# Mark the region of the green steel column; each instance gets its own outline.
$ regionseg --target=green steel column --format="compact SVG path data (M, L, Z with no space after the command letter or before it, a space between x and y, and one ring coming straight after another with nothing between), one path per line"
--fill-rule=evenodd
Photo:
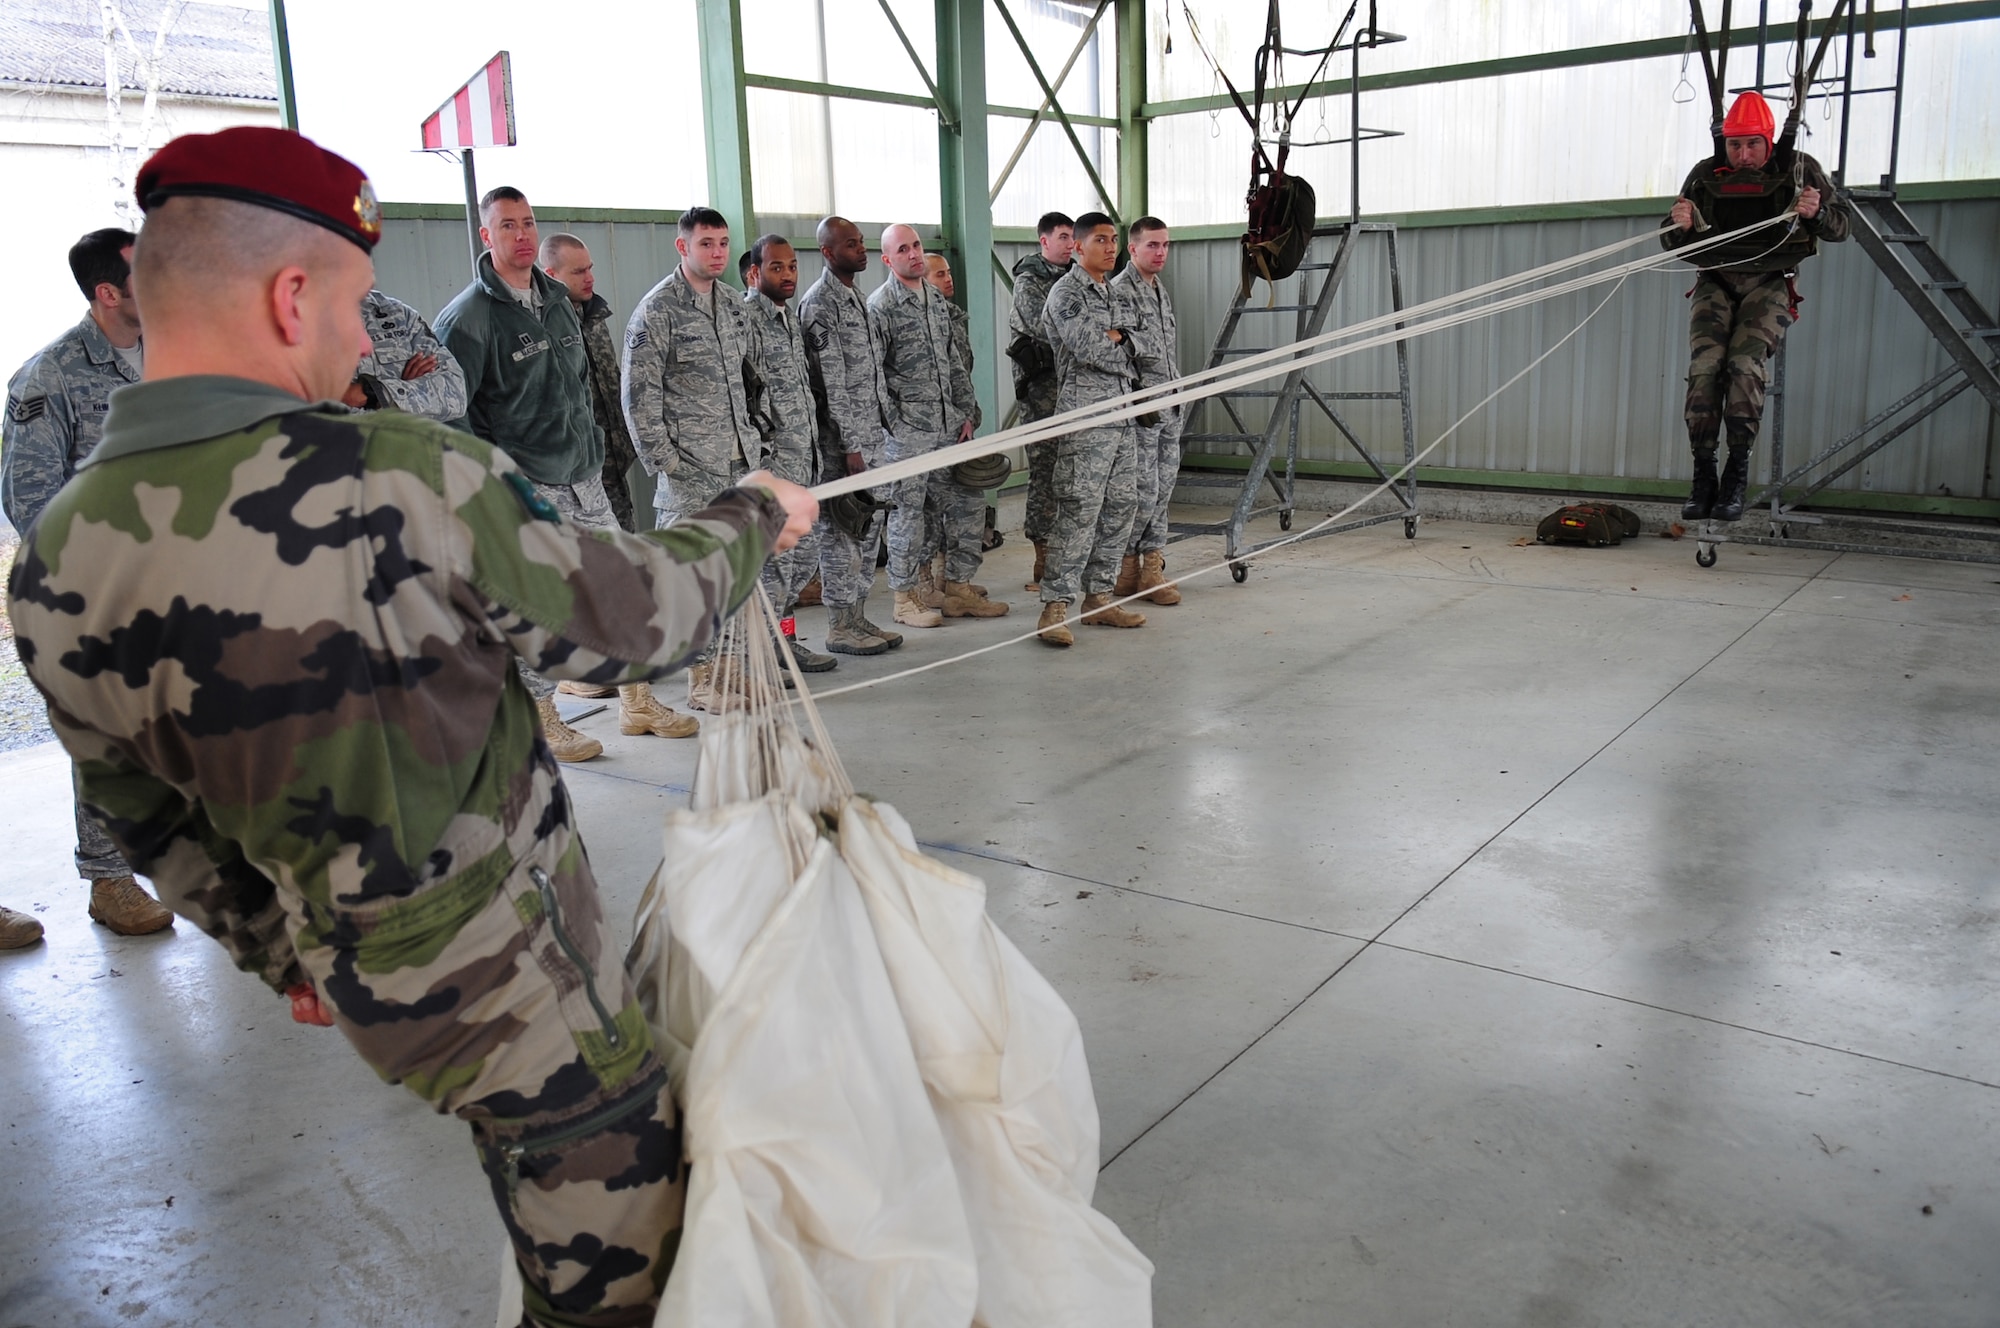
M993 256L983 0L936 0L937 82L942 103L939 130L942 221L947 243L957 251L954 263L958 299L968 313L974 362L974 384L984 419L995 428L999 423L997 309L990 266Z
M749 143L740 0L696 0L705 126L709 204L730 221L739 247L756 236Z
M298 120L287 20L284 0L269 0L269 16L272 35L273 55L282 128L297 130Z
M1129 221L1149 213L1149 124L1139 115L1146 98L1146 75L1149 61L1145 0L1116 0L1116 43L1118 63L1119 174L1118 187L1120 213Z

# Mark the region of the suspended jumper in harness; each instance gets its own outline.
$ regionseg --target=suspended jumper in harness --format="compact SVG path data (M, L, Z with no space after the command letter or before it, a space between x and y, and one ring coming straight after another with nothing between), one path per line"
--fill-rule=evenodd
M1191 8L1184 3L1183 10L1188 30L1252 131L1249 185L1246 192L1248 227L1241 240L1243 251L1241 290L1246 295L1257 278L1273 284L1293 274L1303 260L1317 221L1316 193L1306 180L1287 171L1293 124L1311 89L1348 32L1360 5L1353 0L1327 46L1319 52L1319 62L1294 101L1274 100L1272 110L1277 135L1275 160L1267 151L1262 127L1267 95L1282 85L1284 47L1278 0L1269 0L1264 39L1256 54L1252 104L1246 102L1205 44ZM1374 4L1371 0L1369 32L1374 33Z
M1699 0L1690 5L1711 97L1714 154L1690 172L1661 241L1670 252L1699 239L1719 242L1688 261L1702 273L1691 291L1690 360L1685 416L1693 458L1693 484L1682 514L1684 520L1731 522L1742 517L1751 456L1764 411L1768 366L1798 314L1797 265L1817 252L1819 241L1846 239L1846 211L1820 166L1795 145L1806 99L1842 14L1852 0L1837 0L1812 60L1805 58L1810 31L1810 0L1802 0L1795 37L1790 109L1781 133L1761 92L1745 90L1724 113L1730 8L1725 0L1717 50L1712 52ZM1718 476L1716 455L1726 433L1728 459Z

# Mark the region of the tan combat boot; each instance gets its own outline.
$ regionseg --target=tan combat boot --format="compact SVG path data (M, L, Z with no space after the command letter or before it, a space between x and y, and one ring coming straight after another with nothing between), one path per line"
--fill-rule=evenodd
M823 605L822 587L820 578L816 575L798 594L797 605L802 607Z
M22 949L35 945L43 939L44 931L42 924L35 918L12 909L0 907L0 950Z
M954 593L964 597L963 591L950 591L949 586L949 579L946 554L941 551L934 557L932 566L934 583L947 588L948 593ZM987 587L974 583L961 583L972 591L974 596L984 599L991 596Z
M1142 554L1136 593L1151 592L1145 596L1151 602L1159 605L1168 606L1179 604L1182 598L1178 588L1166 582L1164 553L1156 550Z
M92 880L88 912L91 919L104 925L117 934L131 936L150 934L171 927L174 921L174 914L143 890L131 876Z
M715 662L698 662L689 669L689 688L687 704L690 708L716 714L747 708L748 698L745 690L741 661L731 661L726 669L719 669Z
M1113 588L1113 597L1122 598L1135 594L1139 587L1140 561L1137 555L1128 554L1122 559L1121 567Z
M617 693L620 699L620 732L626 736L651 735L666 738L682 738L694 736L699 730L699 723L691 716L679 714L653 696L647 683L619 686Z
M920 600L916 591L896 591L894 597L893 621L914 628L934 628L943 625L943 614L926 606Z
M560 693L581 698L596 699L606 699L618 695L619 690L616 686L592 684L570 680L564 680L558 683L557 689Z
M1003 602L996 602L987 597L981 588L974 584L948 581L944 583L944 592L963 606L964 615L976 618L990 618L1004 616L1011 606Z
M563 762L578 762L590 760L602 754L602 743L570 727L560 717L553 696L538 699L537 707L545 742L556 759Z
M1064 621L1068 615L1068 601L1053 601L1044 603L1038 622L1037 635L1043 644L1054 647L1067 647L1074 644L1074 635Z
M1147 620L1142 614L1119 607L1113 607L1114 595L1099 593L1085 596L1082 607L1082 621L1092 625L1123 628L1134 628L1143 626Z
M1031 580L1023 587L1026 591L1039 592L1040 584L1046 569L1047 547L1045 542L1038 541L1034 543L1035 555Z
M870 630L858 606L830 606L828 612L828 626L825 637L828 651L843 654L868 656L886 653L895 643Z
M927 563L919 568L917 585L913 593L918 603L924 607L939 611L945 618L958 618L968 616L967 606L959 599L942 588L931 565Z

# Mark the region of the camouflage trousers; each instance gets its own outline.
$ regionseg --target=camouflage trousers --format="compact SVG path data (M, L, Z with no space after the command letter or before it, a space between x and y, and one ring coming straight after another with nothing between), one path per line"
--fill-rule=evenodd
M734 474L727 477L684 464L671 475L661 477L655 496L655 529L664 529L679 519L700 511L711 505L720 494L748 471L739 465ZM696 662L705 662L713 658L715 646L712 642L698 654Z
M606 456L600 479L618 526L626 531L635 533L639 530L633 501L626 477L636 460L636 453L622 429L615 431L607 429L605 433L606 443Z
M1058 440L1027 446L1028 483L1023 528L1024 537L1034 543L1047 543L1051 537L1056 517L1054 478ZM1030 385L1020 397L1018 423L1024 425L1048 418L1055 413L1056 382L1051 378Z
M619 529L619 523L601 479L588 477L573 486L533 483L534 489L572 524L593 529ZM554 695L556 683L533 670L524 661L516 659L517 670L530 695L538 700Z
M896 482L892 487L893 507L887 516L885 537L888 549L888 580L893 590L910 591L917 587L919 567L936 552L937 544L927 542L927 513L933 482L939 471ZM886 438L883 455L888 464L926 454L956 440L956 434L891 437ZM977 530L973 533L973 548L977 550Z
M1782 274L1743 274L1703 272L1694 286L1690 316L1690 359L1685 416L1689 437L1696 449L1713 450L1724 429L1744 442L1755 438L1764 408L1768 360L1778 349L1791 322L1787 281Z
M792 549L776 555L768 561L760 579L765 590L781 617L788 616L795 607L799 593L820 571L820 525L816 524ZM780 478L809 487L814 482L812 457L809 450L773 448L766 451L760 466Z
M956 482L947 469L933 472L928 477L924 541L919 553L919 563L930 561L941 551L945 554L946 578L954 582L970 582L975 579L983 561L982 540L985 522L985 492Z
M1112 592L1135 518L1137 434L1128 423L1083 431L1055 440L1054 485L1056 512L1041 589L1041 602L1076 601L1079 596Z
M1152 426L1135 425L1137 435L1135 473L1136 507L1128 553L1136 555L1164 550L1168 540L1168 513L1181 459L1181 436L1184 425L1183 407L1175 407L1167 411L1161 424Z
M523 1276L527 1324L552 1326L647 1325L679 1244L685 1193L681 1129L664 1070L616 946L564 787L546 748L520 776L524 831L534 832L518 861L510 844L500 844L486 866L462 872L398 902L355 910L325 907L286 892L295 950L343 1035L384 1080L404 1084L432 1107L468 1122L490 1190Z
M865 538L857 540L822 516L814 528L819 540L819 566L824 604L830 608L843 608L864 603L873 587L878 557L886 530L886 513L879 512L872 518ZM866 464L871 467L879 466L884 458L879 444L860 448ZM881 489L867 491L878 501L889 501L890 495Z
M108 834L83 808L75 770L72 766L73 806L76 833L75 864L81 879L94 881L135 875L127 863Z

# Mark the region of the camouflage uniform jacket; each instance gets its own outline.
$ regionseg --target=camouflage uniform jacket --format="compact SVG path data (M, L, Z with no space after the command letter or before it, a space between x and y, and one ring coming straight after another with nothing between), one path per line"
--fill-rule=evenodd
M1142 366L1141 387L1152 387L1171 382L1179 377L1177 346L1178 325L1170 294L1162 281L1147 281L1134 264L1129 263L1107 281L1115 296L1121 298L1135 321L1132 326L1135 346L1140 352Z
M1017 261L1013 268L1014 282L1009 317L1009 342L1006 353L1012 362L1016 397L1025 403L1051 403L1057 382L1053 347L1047 338L1042 317L1051 288L1067 273L1076 270L1075 264L1059 267L1049 262L1037 250Z
M672 476L687 468L705 473L719 489L760 457L762 438L756 419L768 411L757 369L756 332L735 289L718 279L705 299L696 296L679 266L642 298L627 324L622 360L622 408L639 457L650 474Z
M87 313L82 321L26 362L9 383L4 420L0 420L0 446L4 446L4 478L0 483L6 515L18 531L24 532L99 442L113 390L138 380L138 374L126 367L93 319Z
M783 522L777 502L758 492L727 493L703 518L645 535L581 530L559 519L504 453L471 436L397 412L352 413L237 378L203 376L143 383L117 395L102 445L21 546L8 587L21 656L79 773L79 797L175 908L225 945L238 965L281 990L300 978L302 956L342 1013L367 1023L368 974L423 961L396 946L478 913L505 892L524 911L519 864L546 864L546 845L573 843L574 816L514 662L517 654L548 676L618 684L659 678L684 665L747 595Z
M799 316L813 373L813 385L819 408L823 473L845 475L847 453L861 453L872 461L879 455L883 437L881 357L862 293L843 283L828 268L799 301Z
M477 278L447 305L436 321L437 331L463 370L468 400L465 424L470 432L504 450L530 479L551 486L574 485L601 473L603 458L603 435L591 416L582 328L564 287L536 268L530 276L540 302L538 311L529 311L497 275L490 253L480 256Z
M969 331L969 313L958 304L947 301L945 307L950 322L952 354L962 373L962 380L955 375L953 382L955 390L962 390L964 395L953 402L955 409L971 420L976 430L983 424L983 413L978 401L972 378L974 360Z
M463 372L450 351L440 342L415 308L374 289L362 301L363 320L374 349L361 362L355 378L362 385L371 408L394 408L446 424L466 416L467 402ZM419 352L436 357L437 367L429 373L407 381L402 377L403 367Z
M814 482L819 430L803 331L797 310L779 305L760 291L751 290L743 297L746 313L757 329L758 371L769 397L772 435L764 462L783 478L808 485Z
M947 301L927 282L919 281L913 289L892 275L867 301L867 313L882 355L883 423L889 435L906 440L956 434L969 417L960 404L971 395L970 377L953 352Z
M1053 285L1041 319L1047 338L1055 348L1059 380L1056 409L1064 411L1098 403L1132 391L1144 375L1157 372L1156 361L1142 340L1131 333L1137 322L1137 312L1110 281L1094 281L1078 264ZM1114 343L1107 334L1117 328L1124 339Z

